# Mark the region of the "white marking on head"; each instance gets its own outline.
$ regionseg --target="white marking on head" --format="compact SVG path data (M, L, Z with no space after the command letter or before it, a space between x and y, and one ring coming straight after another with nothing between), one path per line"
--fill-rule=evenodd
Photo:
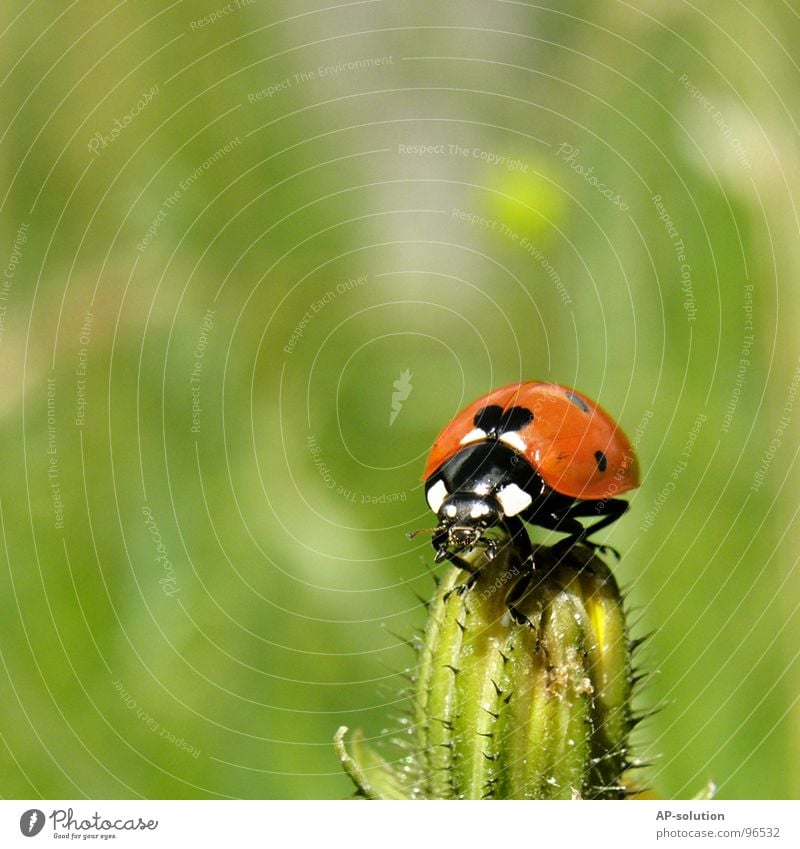
M470 513L470 518L474 519L478 519L489 514L490 512L489 506L482 502L476 502L472 507Z
M525 442L518 432L514 431L503 432L499 437L499 441L511 447L524 454L527 447Z
M440 508L445 499L448 494L446 486L443 480L439 479L427 492L426 497L429 505L432 511L438 514Z
M452 518L456 517L458 511L455 505L450 504L445 507L445 512L446 516Z
M532 497L517 485L512 483L500 489L497 494L497 498L501 505L506 516L515 516L523 510L527 508L532 502Z
M475 428L464 436L460 441L459 445L464 445L486 439L487 435L485 431L479 428Z

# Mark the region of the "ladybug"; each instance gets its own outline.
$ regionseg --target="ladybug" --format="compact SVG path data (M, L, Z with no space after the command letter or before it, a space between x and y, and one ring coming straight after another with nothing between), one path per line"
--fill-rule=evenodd
M534 555L524 523L566 533L565 545L580 543L603 549L586 538L615 521L628 509L628 503L615 497L639 486L638 464L630 442L611 417L593 400L572 388L553 383L533 381L510 384L486 394L463 409L438 435L428 456L423 478L427 503L439 519L432 535L437 564L446 558L473 572L459 555L480 543L486 545L489 559L495 555L495 543L483 535L495 525L505 529L526 560ZM597 516L600 520L587 527L578 520Z

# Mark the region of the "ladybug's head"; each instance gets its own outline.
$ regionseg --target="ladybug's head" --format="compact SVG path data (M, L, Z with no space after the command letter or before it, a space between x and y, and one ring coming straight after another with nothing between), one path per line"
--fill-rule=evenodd
M492 496L466 492L457 492L445 498L438 512L439 526L434 530L433 544L437 551L435 562L440 562L446 558L448 553L458 553L475 546L487 530L499 522L503 514L501 504Z

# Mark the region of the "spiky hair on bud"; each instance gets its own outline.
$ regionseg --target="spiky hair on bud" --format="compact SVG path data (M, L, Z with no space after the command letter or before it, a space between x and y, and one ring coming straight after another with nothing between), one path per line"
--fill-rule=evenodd
M537 548L534 568L522 563L517 549L507 540L490 560L476 547L472 577L453 565L445 574L428 609L428 620L412 679L413 715L404 736L403 757L391 764L373 752L356 733L348 751L341 728L335 740L339 758L361 794L370 798L445 799L624 799L633 793L624 775L633 766L628 740L634 721L631 706L632 679L629 640L620 592L607 564L592 550L577 544L565 554L563 548Z

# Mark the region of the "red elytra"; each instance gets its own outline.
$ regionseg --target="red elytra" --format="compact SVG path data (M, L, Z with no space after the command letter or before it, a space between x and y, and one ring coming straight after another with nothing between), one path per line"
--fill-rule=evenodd
M553 383L531 381L511 384L495 390L477 399L456 415L437 437L429 454L422 480L426 480L467 444L462 440L475 429L475 416L486 407L497 406L505 411L513 407L524 407L533 414L533 420L516 432L524 444L524 451L520 451L549 488L566 496L587 500L604 500L634 489L639 485L638 463L629 440L608 413L589 397L569 387Z

